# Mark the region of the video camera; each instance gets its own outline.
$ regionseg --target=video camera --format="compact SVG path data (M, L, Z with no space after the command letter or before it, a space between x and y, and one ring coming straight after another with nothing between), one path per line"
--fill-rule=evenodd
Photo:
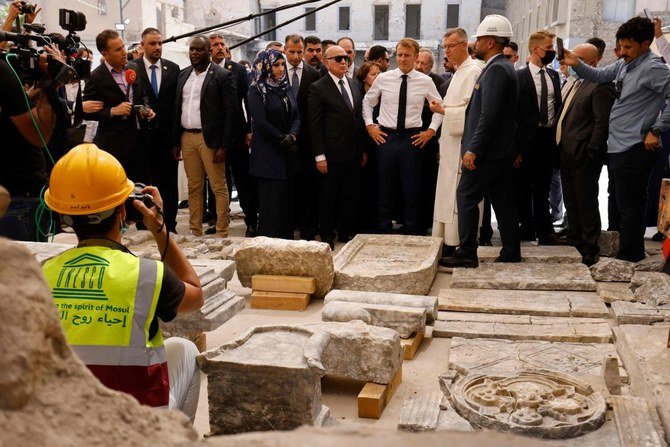
M88 79L90 72L91 61L79 58L78 49L81 44L81 38L76 35L76 31L83 31L86 26L86 18L83 13L71 10L59 9L59 25L68 32L67 37L57 33L44 34L45 26L37 24L27 24L23 26L19 33L0 32L0 41L11 41L16 44L6 52L0 53L0 60L4 60L11 64L18 74L23 84L30 84L39 81L44 81L45 76L40 69L40 55L45 51L37 49L29 43L34 42L38 48L51 44L57 44L59 48L65 55L65 64L47 54L47 65L48 77L63 84L67 84L77 79ZM22 1L19 7L22 11L34 11L34 5ZM35 34L26 34L30 31Z

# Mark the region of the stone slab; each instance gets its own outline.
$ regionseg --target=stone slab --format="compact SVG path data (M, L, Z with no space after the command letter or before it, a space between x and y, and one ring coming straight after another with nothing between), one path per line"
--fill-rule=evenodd
M635 264L635 271L660 272L665 264L665 260L662 253L650 256L640 261Z
M410 397L404 403L400 415L397 428L402 431L414 432L433 431L437 429L440 412L440 405L443 395L440 391L433 392Z
M657 280L663 280L666 275L667 274L660 272L636 271L631 279L631 288L634 292L638 288L644 285L645 283Z
M589 268L583 264L562 264L558 266L554 264L530 263L493 263L491 264L483 264L476 268L455 268L452 274L451 288L472 289L498 289L521 290L553 290L596 291L596 284L591 276Z
M539 369L556 371L581 376L599 377L605 357L613 356L618 359L621 382L628 383L628 375L616 353L615 347L611 344L589 343L577 343L534 341L518 341L487 339L468 339L460 337L453 337L449 352L449 368L457 371L462 374L472 371L483 371L492 370L506 372L517 372L527 369Z
M195 312L183 314L178 314L176 318L170 322L166 322L160 321L161 330L168 336L181 336L188 337L193 334L213 331L245 308L245 301L243 297L236 296L234 291L225 289L206 299L201 309Z
M400 294L386 292L379 292L344 290L335 289L330 291L325 298L324 302L327 303L335 301L346 302L354 302L374 304L380 304L396 306L422 308L426 310L426 324L432 324L437 319L438 309L438 301L437 297L431 296Z
M523 262L534 263L581 263L582 257L576 248L571 246L521 246L521 257ZM478 246L477 253L480 263L491 263L500 255L500 247L488 246Z
M620 245L619 237L619 233L616 231L601 231L600 237L598 243L600 250L600 256L611 257L616 257L618 253Z
M601 257L599 261L590 267L591 273L593 277L596 281L623 282L630 282L631 279L635 271L635 264L627 261L611 258Z
M562 342L600 343L608 343L613 339L610 327L606 320L589 318L541 317L521 315L484 314L457 312L440 312L432 333L433 337L449 338L453 337L474 338L489 338L513 340L536 340Z
M341 302L333 301L326 304L322 310L322 321L344 322L356 320L360 320L370 325L384 327L392 329L398 332L401 338L408 338L417 333L425 333L425 322L426 318L424 309L408 307L373 304L349 302Z
M561 292L513 290L471 289L440 289L439 294L439 309L449 311L547 316L609 318L609 311L598 295L590 292Z
M635 299L629 283L611 282L597 282L597 290L598 294L604 303L612 303L616 301L634 301Z
M221 278L218 278L213 281L203 286L202 287L202 291L204 299L206 299L215 295L226 288L227 283L225 279Z
M670 276L664 273L648 273L641 285L634 290L634 295L635 301L647 304L653 306L661 306L670 303ZM635 278L639 278L644 272L636 272Z
M242 285L246 287L251 287L252 275L275 275L313 277L316 281L316 287L315 296L322 299L332 288L335 273L330 248L326 243L311 241L293 241L263 237L247 238L237 248L234 255L239 279Z
M220 278L216 273L213 268L207 267L198 267L194 266L193 268L200 282L201 287L202 287Z
M633 394L646 399L652 411L652 420L659 431L665 433L665 441L670 442L670 378L670 348L668 348L668 332L670 327L664 326L622 325L613 329L616 340L617 350L629 374L631 387Z
M662 322L670 322L670 306L652 306L641 303L618 301L611 304L612 310L619 325L628 324L652 324Z
M343 247L333 259L336 271L334 288L342 289L424 295L428 293L437 272L437 261L441 252L442 242L440 238L417 236L385 235L358 235Z
M612 404L620 440L622 447L665 447L666 443L662 439L652 421L652 416L647 402L644 398L623 396L612 396Z
M27 248L35 257L39 263L43 265L46 261L59 255L65 251L75 247L75 245L43 242L32 242L18 241L18 243Z
M216 274L227 281L231 281L235 272L236 267L235 262L230 260L216 259L203 259L198 258L194 259L189 259L190 264L195 268L198 267L205 267L213 269Z

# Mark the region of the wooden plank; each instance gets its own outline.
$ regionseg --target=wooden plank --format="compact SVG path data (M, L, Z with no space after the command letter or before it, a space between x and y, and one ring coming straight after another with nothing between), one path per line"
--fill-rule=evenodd
M252 275L252 289L256 291L279 292L287 292L313 294L316 290L316 282L315 278L311 277L285 276L275 275Z
M379 384L368 382L361 391L358 396L358 418L380 419L385 407L391 399L402 381L402 366L389 384Z
M643 398L611 395L615 419L620 441L622 447L660 447L665 445L660 436L652 420L652 415L645 399Z
M251 298L251 309L258 309L283 310L291 310L304 311L308 306L310 299L310 295L305 293L272 292L258 291L253 291Z
M418 332L412 337L408 339L401 339L401 345L403 349L404 355L404 360L412 360L416 354L421 344L425 334L424 332Z

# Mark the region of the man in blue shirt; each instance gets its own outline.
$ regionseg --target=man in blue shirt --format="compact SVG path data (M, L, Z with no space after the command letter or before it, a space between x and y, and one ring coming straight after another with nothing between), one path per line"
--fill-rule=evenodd
M636 262L645 258L644 242L645 224L644 215L646 187L650 171L660 144L660 133L670 128L670 107L663 109L670 98L670 71L665 63L650 51L649 47L654 37L654 24L650 19L635 17L620 26L616 34L617 43L621 46L620 59L605 68L593 68L580 61L574 53L565 50L565 63L573 67L576 73L583 78L594 83L615 82L617 98L611 111L608 141L609 168L616 185L616 202L621 218L619 259Z

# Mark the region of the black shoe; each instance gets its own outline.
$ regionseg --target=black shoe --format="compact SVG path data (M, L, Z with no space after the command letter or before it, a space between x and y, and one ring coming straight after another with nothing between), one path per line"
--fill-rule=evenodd
M441 256L443 258L447 257L451 257L455 254L456 250L456 247L444 244L442 245Z
M659 242L663 242L666 238L666 237L663 233L659 232L658 232L652 236L651 240L654 241Z
M548 234L548 235L538 238L538 245L557 246L566 245L566 242L560 239L559 239L557 235L553 233Z
M202 223L206 223L210 225L216 222L216 216L214 213L210 212L206 212L205 214L204 212L202 219Z
M183 200L178 203L178 209L187 209L189 206L189 204L188 200Z
M599 260L598 256L590 255L584 255L582 258L582 263L589 267L597 263Z
M212 227L207 228L204 233L208 235L216 234L216 227L214 226L210 226Z
M247 229L244 236L252 238L257 236L258 234L257 229L254 227L247 227Z
M528 232L522 232L520 235L520 240L523 241L532 242L536 240L535 234Z
M468 268L476 268L480 265L477 258L468 258L460 256L452 256L450 257L445 257L441 258L438 262L440 266L450 268L455 268L459 267Z
M334 245L334 239L323 239L322 242L324 242L328 244L330 247L332 252L333 251L334 251L335 246Z
M521 257L509 258L499 256L494 259L495 264L496 263L515 263L522 262Z
M479 243L480 246L492 246L492 244L491 240L480 240Z

